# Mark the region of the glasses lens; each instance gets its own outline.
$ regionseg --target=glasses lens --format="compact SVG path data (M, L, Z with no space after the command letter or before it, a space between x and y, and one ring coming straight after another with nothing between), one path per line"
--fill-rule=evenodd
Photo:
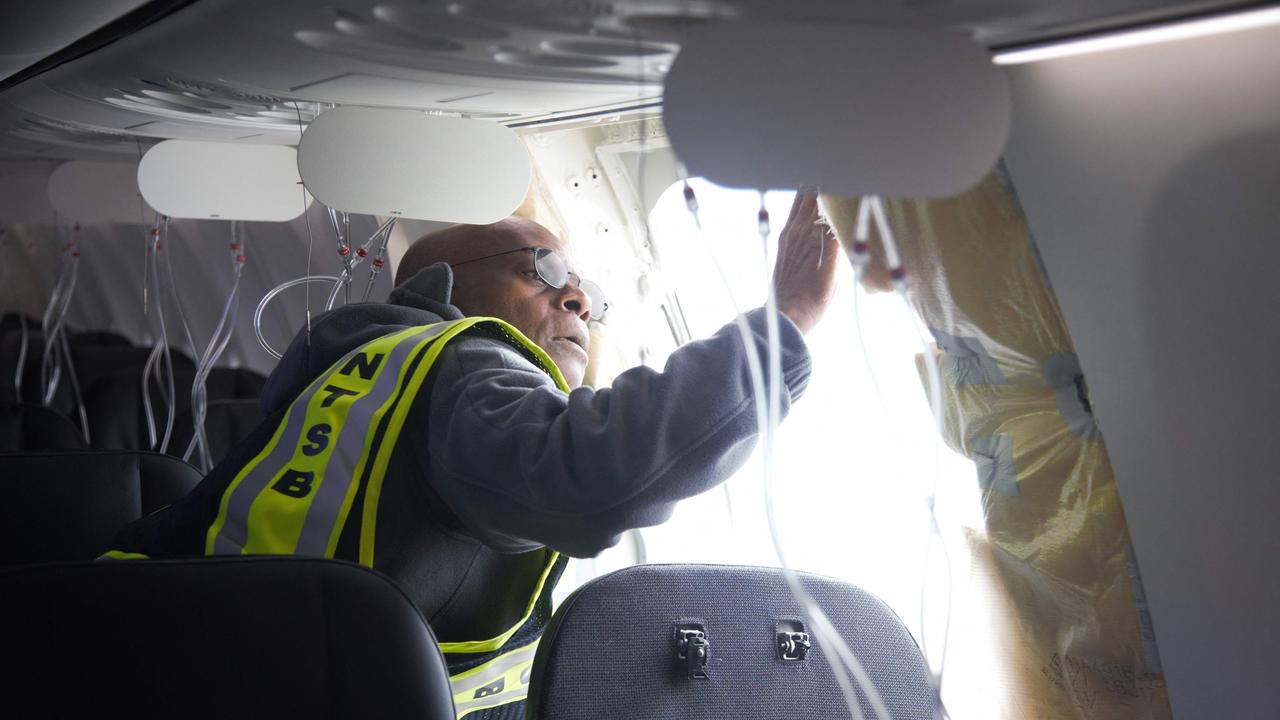
M603 291L597 284L589 280L584 279L580 279L579 286L589 298L591 305L591 319L599 319L604 315L608 308L608 304Z
M540 247L535 253L535 270L544 283L554 288L564 288L569 275L567 265L562 257L556 252Z

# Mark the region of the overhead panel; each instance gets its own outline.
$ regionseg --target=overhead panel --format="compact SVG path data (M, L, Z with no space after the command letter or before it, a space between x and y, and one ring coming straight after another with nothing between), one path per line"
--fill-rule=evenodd
M745 21L718 25L690 37L668 75L665 90L665 122L673 147L690 172L729 186L752 188L792 188L813 183L834 194L930 197L953 195L967 189L990 171L1003 148L1010 124L1010 101L1006 79L985 49L958 32L905 28L816 26L807 24Z
M58 166L50 176L48 186L49 202L62 219L83 224L102 223L148 223L155 212L144 200L138 186L138 163L71 161Z
M175 218L284 222L300 216L311 202L298 177L296 152L292 147L170 140L158 144L145 153L138 168L138 186L146 200L160 213Z
M521 139L509 128L480 120L432 116L418 112L361 108L339 108L322 114L306 129L299 147L298 166L305 187L326 206L347 212L461 223L487 224L500 220L517 208L526 197L531 179L530 159Z
M0 229L12 224L53 224L58 217L49 202L48 185L51 169L48 161L35 161L9 160L0 163Z

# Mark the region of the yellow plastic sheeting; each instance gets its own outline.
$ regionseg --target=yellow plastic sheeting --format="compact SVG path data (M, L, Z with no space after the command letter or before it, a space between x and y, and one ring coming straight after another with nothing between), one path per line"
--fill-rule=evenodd
M943 377L945 442L975 462L986 524L969 538L970 582L1001 592L1010 611L994 639L1002 666L991 671L1005 680L1004 718L1164 719L1171 716L1155 643L1106 446L1094 420L1087 391L1061 311L1036 256L1025 218L999 169L968 192L946 200L886 202L886 209L912 284L912 305L935 335ZM827 212L842 243L851 243L857 199L823 198ZM888 272L873 228L870 264L863 283L870 290L888 290ZM965 662L963 643L953 648L948 664Z

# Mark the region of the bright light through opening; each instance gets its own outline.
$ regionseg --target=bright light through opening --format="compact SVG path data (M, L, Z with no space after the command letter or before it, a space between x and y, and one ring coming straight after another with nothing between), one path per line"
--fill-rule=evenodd
M1002 52L994 55L994 62L1003 65L1024 63L1166 42L1251 29L1280 24L1280 6L1253 10L1162 24L1133 30L1110 33Z
M917 318L896 295L856 293L848 264L842 261L838 295L821 324L806 339L815 363L809 388L780 427L777 452L776 507L787 557L795 569L843 578L878 596L894 609L917 638L921 637L921 598L931 663L937 668L949 600L952 604L951 643L968 642L963 662L947 661L943 694L953 717L998 717L989 711L1000 695L984 672L975 661L993 652L983 632L987 621L975 618L963 598L969 569L965 532L981 534L982 518L974 464L939 442L916 360L922 349ZM664 193L650 217L652 233L662 257L664 282L677 292L693 338L708 337L732 320L735 310L759 307L765 299L767 268L756 225L759 196L756 192L728 190L694 179L705 235L699 238L677 183ZM777 559L768 537L758 452L726 486L680 503L670 522L642 531L647 562L698 562L777 566ZM949 595L947 565L935 537L924 595L921 590L931 523L924 498L936 477L938 510L956 588ZM633 548L629 545L579 565L576 582L629 563ZM792 192L770 192L765 200L774 223L771 253L794 196ZM672 340L651 338L649 365L660 368L675 345ZM728 292L714 268L718 262L731 286Z

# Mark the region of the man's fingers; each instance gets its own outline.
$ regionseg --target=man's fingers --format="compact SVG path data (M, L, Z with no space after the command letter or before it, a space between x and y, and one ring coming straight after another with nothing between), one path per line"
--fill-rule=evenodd
M787 225L792 224L800 214L803 208L810 206L816 207L817 195L812 188L802 187L796 193L787 221Z

